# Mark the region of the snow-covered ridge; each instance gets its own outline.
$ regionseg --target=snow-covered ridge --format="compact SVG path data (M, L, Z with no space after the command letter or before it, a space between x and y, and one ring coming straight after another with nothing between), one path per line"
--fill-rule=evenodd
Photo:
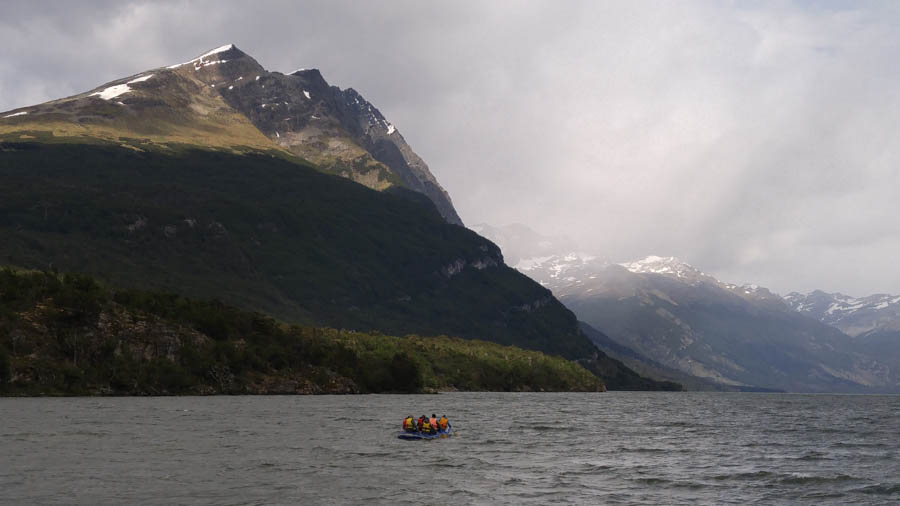
M836 321L848 316L864 311L876 312L890 308L900 310L900 296L878 294L860 298L850 296L839 293L827 293L815 291L805 295L794 292L783 297L788 304L795 310L802 313L820 313L822 318L832 321Z
M692 266L674 257L663 257L652 255L640 260L618 264L632 272L639 273L668 274L673 275L680 278L705 274Z
M900 330L900 295L878 294L862 297L854 297L839 293L828 293L817 290L806 294L794 292L783 297L784 302L795 311L837 328L853 337L863 336L871 332L882 330L893 332Z
M606 261L585 253L572 252L564 255L539 256L521 259L513 267L552 290L556 290L573 286L579 286L588 281L595 278L597 273L609 265Z
M560 273L572 267L584 265L595 260L595 256L582 253L573 252L565 255L554 255L538 257L534 257L522 259L513 267L522 272L526 272L538 269L547 269L551 271L551 277L558 277Z
M169 69L175 69L185 65L193 64L196 71L205 66L221 63L225 63L228 61L219 59L213 60L208 58L214 55L237 48L234 44L227 44L212 50L198 57L187 62L166 67Z

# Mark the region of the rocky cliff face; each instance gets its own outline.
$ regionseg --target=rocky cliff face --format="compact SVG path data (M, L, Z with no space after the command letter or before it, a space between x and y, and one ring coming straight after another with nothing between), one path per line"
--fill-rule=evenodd
M227 103L250 119L255 126L278 145L314 163L322 169L346 177L377 190L399 185L426 195L448 222L463 225L448 196L423 160L414 152L394 125L352 87L345 90L329 85L318 69L301 69L289 75L267 71L252 58L230 44L195 61L173 67L180 72L191 73L221 94Z

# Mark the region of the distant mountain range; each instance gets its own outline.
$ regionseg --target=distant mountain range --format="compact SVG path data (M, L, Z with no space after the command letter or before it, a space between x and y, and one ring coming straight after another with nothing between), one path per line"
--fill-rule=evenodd
M678 388L641 377L601 352L584 334L574 316L548 290L506 265L498 247L463 226L446 193L393 125L356 91L329 86L317 70L301 70L288 75L268 71L231 43L186 62L135 74L73 96L0 114L0 263L29 268L90 274L115 287L174 292L197 298L210 298L300 324L391 334L448 335L543 351L578 361L603 378L609 388Z
M555 249L555 239L522 232L522 226L511 227L518 237L531 237L531 245L506 241L510 229L478 225L473 228L500 245L506 256L518 259L513 266L550 289L578 318L629 351L617 350L602 339L594 339L599 346L640 371L674 379L689 385L690 380L664 372L669 369L701 379L696 387L710 386L741 389L759 388L795 391L900 391L900 361L896 357L900 342L893 334L900 297L875 296L860 300L814 292L808 296L792 294L784 299L761 286L727 284L676 258L653 256L618 264L587 254ZM877 337L867 341L873 331Z
M900 331L900 296L880 294L857 298L838 293L827 293L817 290L804 295L796 292L784 296L785 301L796 311L839 329L853 337L865 336L873 332L890 331Z

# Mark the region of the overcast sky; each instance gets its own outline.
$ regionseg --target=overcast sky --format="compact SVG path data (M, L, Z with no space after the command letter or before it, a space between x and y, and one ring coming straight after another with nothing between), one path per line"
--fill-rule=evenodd
M757 283L783 293L818 288L858 295L877 292L900 293L900 40L900 2L587 2L413 1L232 2L20 1L0 0L0 111L80 92L148 68L185 61L211 48L233 42L270 70L289 72L302 67L319 67L330 84L357 89L383 112L427 163L449 193L465 223L525 223L544 233L570 235L585 249L619 262L648 255L675 255L728 282Z

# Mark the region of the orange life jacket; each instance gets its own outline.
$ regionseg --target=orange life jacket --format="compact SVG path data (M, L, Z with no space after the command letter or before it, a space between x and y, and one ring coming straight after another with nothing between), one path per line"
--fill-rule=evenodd
M436 418L433 417L429 419L430 425L435 428L439 427L438 426L438 423L436 419Z
M448 419L445 417L441 417L439 424L441 430L446 430L448 427Z

